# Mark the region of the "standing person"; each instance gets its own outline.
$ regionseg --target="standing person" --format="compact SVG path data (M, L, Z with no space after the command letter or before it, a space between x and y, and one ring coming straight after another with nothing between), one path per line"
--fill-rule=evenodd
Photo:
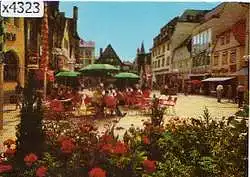
M232 87L233 86L229 85L228 86L227 94L228 100L229 103L232 99L232 93L233 95Z
M245 89L244 85L240 83L237 87L238 102L238 107L241 108L243 104L244 98L244 93Z
M223 91L223 85L219 84L219 86L218 84L216 88L217 98L217 102L221 102L222 95Z
M18 81L16 86L15 89L16 103L16 111L19 107L21 110L21 105L22 97L23 89L19 81Z

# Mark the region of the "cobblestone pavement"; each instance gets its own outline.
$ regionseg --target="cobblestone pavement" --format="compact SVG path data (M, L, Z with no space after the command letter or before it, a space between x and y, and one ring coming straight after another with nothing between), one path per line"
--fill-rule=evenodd
M175 107L176 115L180 117L184 117L186 118L193 117L198 118L202 114L205 107L207 107L212 116L217 119L222 118L223 116L227 117L234 114L238 109L236 104L228 103L228 100L222 100L222 103L217 103L215 98L196 95L185 96L181 94L178 96L177 103ZM15 137L15 127L19 122L19 111L14 111L15 107L16 106L10 105L5 106L4 119L4 128L0 132L0 150L2 145L3 140ZM120 120L116 126L125 128L125 129L117 131L119 135L123 134L126 128L129 128L132 124L136 127L142 127L143 123L142 120L145 120L149 118L138 114L134 111L129 111L127 115ZM96 125L98 126L100 131L104 131L104 125L106 124L110 125L113 119L108 120L99 120L95 121ZM170 116L165 116L165 122L172 117ZM155 95L158 95L157 91Z

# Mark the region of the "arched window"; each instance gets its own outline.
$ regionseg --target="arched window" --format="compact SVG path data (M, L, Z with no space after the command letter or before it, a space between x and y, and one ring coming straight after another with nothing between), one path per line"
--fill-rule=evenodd
M14 52L16 51L9 51L5 53L4 64L4 81L17 81L18 79L18 75L19 69L18 64L19 66L18 59L18 55Z

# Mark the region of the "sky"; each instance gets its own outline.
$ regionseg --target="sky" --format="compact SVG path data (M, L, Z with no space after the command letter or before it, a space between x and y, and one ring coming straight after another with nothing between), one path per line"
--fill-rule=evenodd
M65 12L66 17L72 17L73 11L73 6L78 6L78 33L81 38L87 41L91 40L96 42L96 55L99 56L99 49L101 48L105 49L108 44L110 43L122 61L133 61L136 55L137 48L141 46L142 41L144 42L145 50L149 51L153 44L153 38L159 34L161 28L173 18L182 14L187 9L193 9L208 10L214 8L219 3L213 2L201 2L203 3L195 2L83 2L65 1L60 3L60 11Z

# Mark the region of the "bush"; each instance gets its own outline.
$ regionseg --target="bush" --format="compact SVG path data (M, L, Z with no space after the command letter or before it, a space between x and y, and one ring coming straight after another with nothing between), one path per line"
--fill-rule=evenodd
M102 134L98 133L97 128L91 124L86 122L81 124L68 121L44 121L43 124L46 135L46 148L44 154L36 158L36 154L27 154L24 160L27 165L22 168L12 170L9 168L4 167L5 171L2 176L14 177L18 176L30 177L42 175L54 177L67 177L71 176L78 177L86 176L93 177L151 177L194 177L198 176L209 177L241 177L247 175L247 169L248 129L245 120L238 120L232 117L226 120L216 121L211 118L208 110L204 110L204 116L199 119L182 120L177 117L172 119L164 128L161 121L153 122L144 122L144 129L132 127L124 134L122 141L118 137L114 135L114 124ZM7 165L11 163L11 157L6 161L2 162L2 165ZM154 119L154 115L150 118ZM157 106L154 110L157 111Z

